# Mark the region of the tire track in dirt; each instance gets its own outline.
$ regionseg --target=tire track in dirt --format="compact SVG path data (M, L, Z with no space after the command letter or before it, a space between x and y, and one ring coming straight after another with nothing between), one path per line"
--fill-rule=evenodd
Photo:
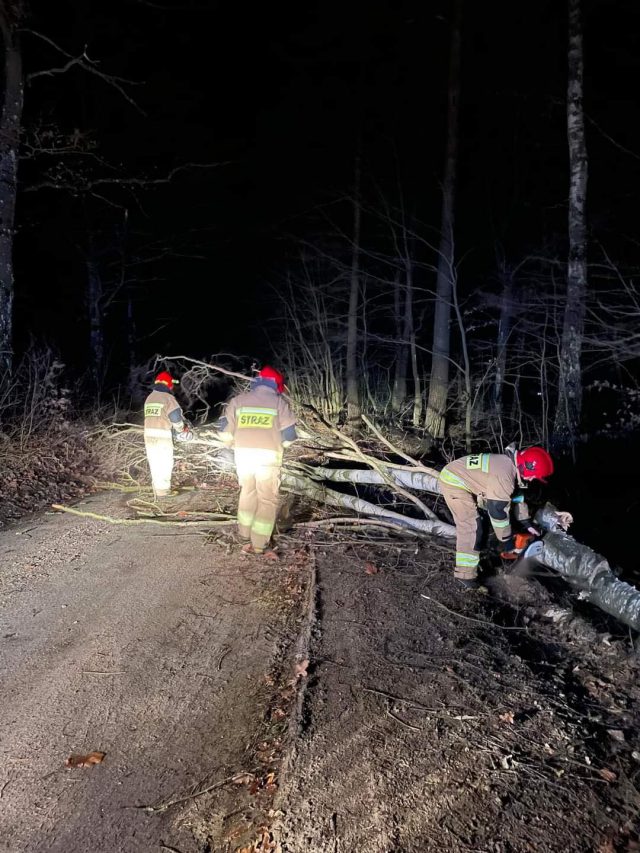
M534 585L513 604L458 591L452 580L446 554L423 545L416 556L408 547L399 557L390 549L357 544L341 551L333 545L317 557L319 621L312 634L310 675L303 713L303 724L278 803L283 813L278 830L283 853L423 853L427 850L537 853L541 850L575 853L636 850L640 828L640 769L636 742L640 729L638 661L630 651L626 632L612 638L611 625L594 628L587 643L536 617L549 594ZM370 575L366 563L373 563L380 570Z

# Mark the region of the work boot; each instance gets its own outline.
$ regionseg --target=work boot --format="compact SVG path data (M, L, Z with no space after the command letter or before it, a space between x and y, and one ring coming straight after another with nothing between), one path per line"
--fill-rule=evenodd
M250 543L246 543L241 549L241 553L253 556L261 557L274 562L278 562L279 558L275 551L267 547L263 548L256 548Z
M480 589L480 582L476 579L470 579L456 578L457 583L463 590L467 590L476 591Z

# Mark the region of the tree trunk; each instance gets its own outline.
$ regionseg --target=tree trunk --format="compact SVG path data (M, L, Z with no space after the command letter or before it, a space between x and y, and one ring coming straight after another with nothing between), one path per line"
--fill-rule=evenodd
M11 18L11 10L7 11L4 4L0 4L0 25L4 54L4 98L0 120L0 369L11 372L13 359L13 310L14 288L13 249L17 180L18 159L24 92L21 55L15 21Z
M449 380L450 322L452 296L452 276L454 265L454 215L458 136L458 123L460 88L461 20L462 0L456 0L452 29L448 95L448 114L446 152L443 181L443 192L440 241L437 270L432 362L426 418L426 428L432 437L441 439L444 435Z
M400 277L397 273L394 283L394 315L397 341L396 342L396 356L394 368L394 378L392 394L392 410L394 414L401 414L405 403L407 394L407 377L408 351L406 341L404 337L404 328L402 302L402 293L403 289L400 283Z
M104 339L102 298L103 294L102 281L98 264L89 257L86 261L87 277L87 309L89 321L91 364L93 379L98 388L102 383L104 367Z
M355 430L359 429L361 413L359 395L357 346L358 342L358 316L360 281L359 261L361 222L360 189L360 156L358 153L355 164L355 184L353 208L353 239L348 316L346 369L347 423L350 429Z
M554 427L553 446L561 450L573 448L580 424L582 405L581 359L587 285L587 241L586 208L588 166L583 113L583 42L580 0L569 0L568 90L567 99L567 121L570 175L568 227L569 251L567 274L567 291L560 358L559 394Z
M493 413L497 419L502 415L504 386L506 371L508 343L511 330L513 289L513 272L505 264L501 270L502 288L497 336L496 355L496 367L492 392L492 401Z
M415 332L413 332L411 337L410 346L412 371L414 386L412 423L414 427L418 427L421 423L423 405L421 379L419 369Z
M407 379L409 360L411 354L411 343L413 339L413 296L412 269L411 260L407 257L405 265L405 271L404 296L402 312L402 321L400 325L400 343L398 348L393 395L393 411L399 414L404 408L407 397Z

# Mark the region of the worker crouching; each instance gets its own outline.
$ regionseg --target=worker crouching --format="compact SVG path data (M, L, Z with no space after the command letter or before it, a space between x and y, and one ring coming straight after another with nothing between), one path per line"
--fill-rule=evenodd
M296 439L295 418L286 400L281 396L284 389L284 377L271 367L264 367L252 382L250 390L229 400L219 424L222 440L234 446L236 468L240 489L237 519L239 536L245 543L243 549L246 553L263 554L271 538L276 520L283 450Z
M180 407L173 393L175 381L169 373L163 371L155 377L153 389L144 402L144 437L146 453L149 466L154 494L156 498L166 497L170 492L172 472L174 463L173 434L181 441L189 441L194 437L186 423Z
M544 483L554 470L553 461L547 452L539 446L520 451L511 446L502 454L472 454L455 460L444 467L440 474L441 490L456 525L456 547L455 576L465 587L474 588L478 585L477 579L483 528L479 509L486 509L503 556L508 559L514 557L515 547L510 514L522 529L537 533L530 516L529 509L520 491L530 481L536 479Z

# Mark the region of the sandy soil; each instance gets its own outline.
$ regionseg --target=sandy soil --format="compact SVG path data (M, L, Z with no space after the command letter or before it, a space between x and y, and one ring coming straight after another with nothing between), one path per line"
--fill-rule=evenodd
M293 666L286 656L296 645L298 604L303 599L295 565L259 563L188 528L165 529L155 526L117 526L61 513L33 518L0 533L0 850L19 852L127 851L176 850L181 852L231 850L249 842L262 818L255 790L264 788L263 775L277 768L277 751L269 741L268 713L279 677ZM81 510L124 516L122 498L102 494L83 502ZM66 768L66 758L94 751L107 753L101 765Z
M317 556L316 623L312 641L310 674L295 752L282 796L281 842L285 853L412 853L420 851L491 851L495 853L638 850L640 765L638 663L626 634L590 613L572 619L561 587L553 589L525 580L500 580L492 585L492 597L458 591L451 578L451 554L438 547L337 547L330 542Z
M341 542L311 530L282 533L277 563L243 557L225 535L212 540L189 527L123 526L60 514L33 518L0 533L0 851L27 851L172 851L176 853L414 853L425 851L617 853L640 850L640 693L635 638L570 596L560 583L544 578L498 578L487 595L459 591L451 579L451 549L440 544ZM122 497L102 494L83 502L80 509L122 517L128 513ZM232 511L236 489L230 486L184 498ZM104 751L104 762L90 767L65 767L69 755Z

